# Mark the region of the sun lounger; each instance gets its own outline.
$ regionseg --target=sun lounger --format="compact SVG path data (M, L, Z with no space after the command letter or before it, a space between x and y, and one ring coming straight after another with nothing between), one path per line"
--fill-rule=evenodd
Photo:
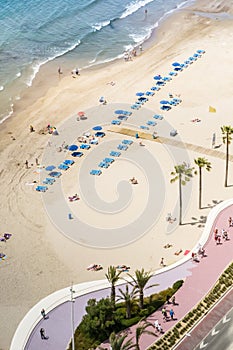
M154 94L154 92L152 91L147 91L145 94L148 96L153 96Z
M46 192L48 189L48 187L46 186L37 186L36 189L36 191L42 192Z
M171 106L167 105L163 105L160 107L162 110L169 111L171 108Z
M119 118L118 119L122 121L127 121L128 117L129 116L121 115L117 117Z
M165 82L163 81L157 81L156 84L158 86L164 86L165 84Z
M131 109L137 109L137 111L140 107L140 105L137 105L135 104L131 106Z
M152 117L158 120L162 120L163 118L163 116L158 114L156 114Z
M173 79L169 76L167 76L162 79L165 81L169 81Z
M124 110L122 114L129 116L133 115L132 114L132 112Z
M102 161L103 162L101 162L97 165L102 168L108 168L110 164L110 163Z
M48 174L49 176L58 178L59 177L63 174L60 172L52 171L54 172L51 172Z
M116 147L120 150L123 150L125 151L129 148L127 147L129 146L120 144Z
M147 102L148 100L148 98L144 97L140 97L139 96L138 101L143 102Z
M66 165L73 165L74 163L74 161L72 160L66 159L66 161L65 159L63 163Z
M97 175L98 176L102 174L102 171L100 170L91 170L90 173L92 175Z
M201 49L196 51L196 52L200 54L206 53L204 52L206 51Z
M55 182L55 178L45 178L47 179L43 180L43 184L46 184L51 185Z
M108 158L104 158L103 162L110 163L110 164L114 162L116 160L114 158L110 158L106 157Z
M122 142L122 144L130 145L134 142L131 140L127 140L125 138Z
M79 157L83 156L83 153L81 152L74 152L70 155L74 157Z
M98 145L99 141L97 137L89 141L90 144Z
M109 156L118 157L122 154L120 153L122 152L112 151L109 153L111 155Z
M120 125L121 123L121 121L119 120L112 120L111 124L116 125Z
M86 150L90 149L91 146L88 144L81 144L80 147L80 149L85 149Z
M153 121L147 121L147 125L152 126L158 125L157 124L157 123Z
M178 72L173 71L169 72L169 75L172 76L176 76L178 74L176 73Z
M69 166L64 164L65 163L61 163L58 167L58 169L63 170L68 170L69 168Z
M105 133L103 132L96 132L95 135L97 137L101 137L101 138L105 136Z
M159 91L161 89L157 86L154 86L150 88L152 89L150 90L155 91Z
M149 127L147 126L141 125L140 128L141 129L145 130L149 130Z

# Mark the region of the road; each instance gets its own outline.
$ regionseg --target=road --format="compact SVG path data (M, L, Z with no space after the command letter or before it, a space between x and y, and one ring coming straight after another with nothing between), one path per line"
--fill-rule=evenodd
M233 307L211 330L205 338L201 341L197 347L195 347L195 350L233 350Z

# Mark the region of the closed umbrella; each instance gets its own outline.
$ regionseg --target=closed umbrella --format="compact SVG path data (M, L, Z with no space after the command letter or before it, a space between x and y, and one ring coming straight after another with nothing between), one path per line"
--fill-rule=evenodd
M78 149L78 146L76 145L71 145L71 147L70 145L68 149L71 151L74 151Z
M97 131L102 130L102 127L100 126L96 126L92 128L94 129L93 130Z
M160 104L169 104L171 103L167 100L162 100L161 99Z

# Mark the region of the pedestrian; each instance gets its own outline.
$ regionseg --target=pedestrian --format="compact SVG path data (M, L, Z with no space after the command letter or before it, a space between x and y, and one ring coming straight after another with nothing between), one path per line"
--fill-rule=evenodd
M167 319L167 311L164 307L162 310L163 319L166 323Z
M38 158L36 158L35 160L37 167L39 165Z
M167 304L170 304L170 295L168 295L167 294L166 299Z
M80 75L79 69L77 68L76 67L75 73L76 75Z
M41 311L41 314L44 319L46 319L46 313L44 309L44 307Z
M232 227L232 222L233 224L232 217L230 217L228 218L229 228Z
M174 313L173 309L169 309L171 310L169 311L171 319L174 320Z
M28 161L26 159L25 164L26 169L30 168L28 166Z
M164 267L165 266L164 262L164 258L161 258L160 265L160 266Z
M172 304L175 305L176 305L176 300L174 295L172 298Z
M41 328L40 331L41 339L46 339L45 332L44 328Z
M158 324L157 329L160 333L163 333L163 328L162 330L161 324Z
M69 220L73 219L72 214L70 212L68 215Z
M60 65L58 68L58 73L59 75L63 73L62 72Z
M143 49L142 50L142 45L139 45L139 49L141 53Z

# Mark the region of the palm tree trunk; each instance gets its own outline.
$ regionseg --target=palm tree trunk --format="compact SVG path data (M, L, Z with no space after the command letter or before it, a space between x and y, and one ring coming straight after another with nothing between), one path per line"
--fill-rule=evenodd
M180 210L179 221L179 225L182 225L182 187L181 174L179 174L179 204Z
M116 286L112 285L111 290L111 300L114 307L115 307L115 287Z
M144 291L140 290L139 297L139 305L140 309L143 309L144 299L143 301L144 297L143 292Z
M227 133L226 142L226 163L225 178L225 187L229 186L228 185L228 172L229 156L229 139L228 141L229 136Z
M201 209L202 203L202 174L201 167L199 167L199 209Z
M129 319L131 318L131 304L129 301L126 306L126 318Z

